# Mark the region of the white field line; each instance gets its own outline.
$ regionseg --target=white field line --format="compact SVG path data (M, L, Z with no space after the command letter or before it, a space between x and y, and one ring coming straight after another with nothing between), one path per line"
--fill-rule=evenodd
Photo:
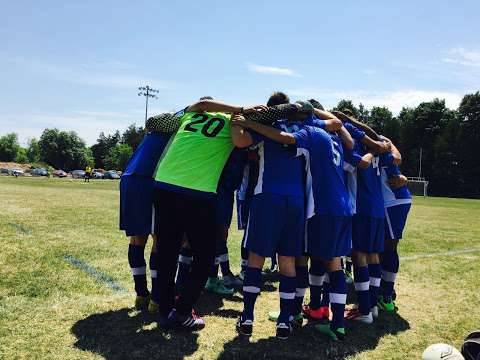
M465 249L461 250L454 250L450 251L433 253L427 254L421 254L417 255L400 257L400 260L405 261L420 259L425 258L439 257L453 255L465 254L466 253L480 252L480 249Z

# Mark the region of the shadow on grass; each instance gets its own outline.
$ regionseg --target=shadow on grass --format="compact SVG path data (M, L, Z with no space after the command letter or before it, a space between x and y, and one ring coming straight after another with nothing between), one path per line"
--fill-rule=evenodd
M241 312L231 309L222 309L225 301L239 302L243 302L243 298L236 292L233 296L229 296L224 298L218 295L207 292L204 292L197 303L195 307L200 315L209 315L223 317L232 318L236 318L240 316Z
M263 339L250 343L248 339L238 337L225 344L223 350L218 359L290 359L343 359L364 351L376 348L381 337L388 334L394 335L409 329L409 323L397 313L385 314L376 321L374 325L347 324L347 338L341 342L334 342L325 338L314 329L314 324L308 324L300 329L296 329L294 335L286 341L279 340L274 337Z
M74 347L100 355L107 359L182 359L186 356L194 353L198 348L197 338L199 334L193 333L180 333L170 334L157 328L156 318L148 313L139 312L127 308L123 309L90 315L74 324L71 330L77 339Z

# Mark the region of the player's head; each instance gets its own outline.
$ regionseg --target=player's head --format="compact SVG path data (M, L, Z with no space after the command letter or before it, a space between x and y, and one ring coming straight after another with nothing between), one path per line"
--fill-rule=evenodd
M290 100L288 96L285 93L281 92L274 92L270 97L267 102L267 106L273 106L277 105L286 104L290 102Z
M325 110L323 106L320 102L315 99L311 98L313 99L308 100L313 106L315 108L321 110Z
M211 96L203 96L198 100L213 100L215 99Z

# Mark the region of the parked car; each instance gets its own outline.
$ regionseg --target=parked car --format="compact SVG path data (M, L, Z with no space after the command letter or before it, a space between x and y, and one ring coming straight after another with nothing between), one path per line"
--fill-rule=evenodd
M108 171L104 173L104 179L120 179L120 177L117 173L116 171L112 170L110 171Z
M92 178L99 179L103 179L104 177L104 173L99 172L95 171L94 171L92 175Z
M67 173L65 171L61 170L54 170L52 174L54 178L55 177L59 177L60 178L67 177Z
M13 176L24 176L25 174L23 170L19 168L15 168L11 169L11 172Z
M81 178L83 179L85 175L85 171L81 170L75 170L71 172L72 177L73 179L77 179Z
M0 174L10 175L11 174L11 170L7 168L0 168Z
M47 170L43 168L36 168L31 171L31 174L34 176L48 176L49 174Z

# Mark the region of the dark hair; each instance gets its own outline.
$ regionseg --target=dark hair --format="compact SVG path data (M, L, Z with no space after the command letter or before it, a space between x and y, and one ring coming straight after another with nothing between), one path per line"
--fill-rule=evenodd
M268 106L273 106L282 104L286 104L290 102L290 100L288 96L285 93L281 92L274 92L270 97L268 100L267 105Z
M342 109L342 112L347 115L350 116L354 116L354 115L351 109L347 108L343 108L345 109Z
M321 110L325 110L321 103L320 103L315 99L311 98L313 99L308 100L313 106L315 108Z
M203 96L198 100L213 100L214 98L210 96Z

